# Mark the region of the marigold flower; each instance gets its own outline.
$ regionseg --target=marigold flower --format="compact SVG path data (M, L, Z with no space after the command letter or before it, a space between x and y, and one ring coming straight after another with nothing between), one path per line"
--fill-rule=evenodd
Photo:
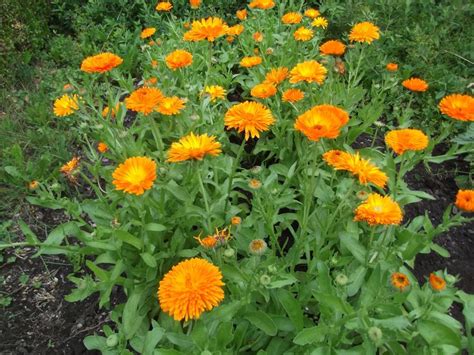
M207 249L212 249L216 247L218 243L218 241L215 237L210 235L211 236L206 236L205 238L201 239L200 236L194 237L199 243L202 246Z
M253 239L249 244L249 250L251 254L258 255L263 255L266 251L268 248L268 246L264 239Z
M358 177L360 183L365 185L371 183L381 188L385 187L388 180L388 176L383 172L375 165L368 160L360 157L359 153L351 154L347 162L348 168L347 170L353 174Z
M321 84L324 82L327 72L326 68L318 62L314 60L310 60L305 62L299 63L291 70L289 79L290 83L296 83L301 81L305 81L309 83L315 82Z
M126 108L134 111L144 113L142 114L147 115L154 111L158 105L163 99L164 97L162 93L159 89L151 87L142 87L132 92L130 96L125 99Z
M158 80L156 77L151 77L148 79L144 80L144 85L151 86L156 84Z
M350 41L354 41L363 43L364 42L369 44L376 40L380 38L379 27L370 22L361 22L363 23L358 23L352 27L349 36Z
M146 28L142 30L140 37L143 39L149 38L150 37L156 32L156 28L152 27L148 28Z
M233 225L237 225L241 224L241 217L237 216L235 216L231 218L231 224Z
M328 55L340 56L344 54L346 47L343 43L337 40L329 40L324 43L319 47L321 54Z
M316 27L326 29L328 26L328 22L326 18L322 17L317 17L312 21L311 25L314 27Z
M234 42L235 38L236 37L231 36L227 36L226 39L227 42L230 43Z
M276 94L277 90L275 85L271 83L263 82L265 83L258 84L251 89L251 96L258 98L264 99L267 98L274 96Z
M212 42L217 38L226 35L229 29L228 25L221 19L217 17L210 17L206 19L202 19L198 21L193 21L192 26L190 30L184 34L184 41L197 41L206 40Z
M405 274L398 272L394 272L391 276L391 282L393 286L401 291L402 291L410 285L409 279L408 278Z
M363 201L367 199L369 194L367 194L369 193L363 190L361 190L357 192L356 195L358 199Z
M151 188L156 178L156 162L147 157L131 157L126 160L116 168L112 175L115 188L130 194L141 195L147 190Z
M247 19L247 14L248 14L246 9L244 9L236 11L236 16L239 20L243 20Z
M255 190L260 189L262 185L261 181L257 179L251 179L248 184L249 187Z
M240 62L240 66L248 68L258 65L262 63L262 58L258 56L251 56L249 57L244 57Z
M406 151L417 151L425 149L428 145L429 141L428 137L421 131L416 129L400 129L396 130L393 130L387 133L385 137L385 141L388 146L399 155L404 153Z
M425 92L429 87L429 86L426 81L423 80L419 78L412 78L405 80L401 83L405 88L411 91L418 92Z
M250 4L249 5L250 8L256 8L264 10L273 8L275 5L274 1L272 0L252 0Z
M277 67L279 68L274 68L269 71L266 75L265 78L265 82L267 82L275 85L275 86L279 84L285 80L287 78L288 74L288 68L284 67Z
M167 1L161 1L163 2L158 2L158 3L155 8L157 10L155 11L160 11L165 12L170 11L173 7L171 3Z
M304 14L305 16L313 19L318 17L319 15L320 17L320 12L318 10L313 8L310 8L306 10Z
M241 34L244 30L244 26L240 24L235 25L230 27L229 28L227 32L227 35L233 36L237 36Z
M167 162L179 162L189 160L202 160L206 155L215 156L219 155L221 152L221 144L215 140L216 136L208 136L207 134L197 135L191 132L189 135L183 137L177 142L172 143L171 147L167 153L168 157Z
M159 283L158 296L161 309L172 316L177 321L193 319L198 319L205 310L209 311L220 303L224 298L222 275L218 267L204 259L198 258L192 258L181 262L173 267L164 277Z
M456 196L456 199L455 204L458 208L468 212L474 212L474 190L459 190Z
M371 193L366 200L356 208L354 221L366 221L370 226L379 225L399 225L403 218L403 214L399 205L388 196L382 196L376 193Z
M88 57L83 60L81 66L81 70L88 73L103 73L109 71L123 63L123 59L112 53L106 52L100 54Z
M72 159L62 166L61 165L60 172L67 176L71 176L78 168L80 158L78 157L73 157Z
M263 34L260 32L255 32L252 36L253 39L257 42L262 42L263 40Z
M389 63L386 65L386 69L389 71L397 71L398 69L398 64L396 63Z
M468 95L456 94L452 94L445 97L440 101L439 106L440 111L444 114L454 119L464 121L474 121L474 97Z
M289 89L285 91L284 91L282 95L282 100L285 102L295 103L303 99L304 97L304 92L298 89Z
M178 97L174 96L172 97L164 97L159 103L156 109L158 112L164 115L174 115L179 113L185 106L185 101Z
M327 164L331 166L336 170L349 170L349 166L348 162L351 157L350 153L339 150L332 150L325 152L323 155L323 160L325 160Z
M225 99L226 91L222 86L214 85L210 85L212 86L206 86L203 91L204 94L208 94L210 97L212 103L218 99Z
M302 15L300 13L296 12L291 12L284 14L281 19L284 24L296 24L300 23L302 19Z
M199 8L200 4L201 4L201 0L189 0L189 1L191 8L195 9Z
M59 117L69 116L79 109L79 99L78 95L73 95L71 96L67 94L66 94L55 100L53 110L55 115Z
M313 31L310 29L306 28L303 26L299 28L294 32L294 36L295 40L300 41L307 41L312 39L313 35Z
M36 180L32 180L28 185L28 187L30 190L34 190L39 186L39 182Z
M172 52L165 58L165 60L167 65L169 69L175 70L181 68L186 67L192 64L193 58L192 54L189 52L185 50L176 50Z
M113 119L116 115L120 107L120 103L118 103L115 105L116 106L111 108L108 106L106 106L102 111L101 115L105 118L110 114L110 115Z
M152 60L151 62L151 66L154 68L156 68L158 65L158 61L156 60Z
M445 289L446 287L446 281L441 277L440 277L433 273L430 273L429 280L429 282L432 288L436 291L441 291Z
M347 112L333 105L317 105L300 115L297 119L294 125L295 129L303 133L309 139L313 141L317 141L322 138L336 138L339 134L341 129L349 120L349 116Z
M245 139L260 137L260 132L266 131L275 121L275 120L271 112L267 107L260 103L247 101L233 106L225 113L224 122L227 129L235 128L239 133L245 130Z
M106 143L102 142L99 142L97 146L97 150L101 153L104 153L108 151L108 147Z

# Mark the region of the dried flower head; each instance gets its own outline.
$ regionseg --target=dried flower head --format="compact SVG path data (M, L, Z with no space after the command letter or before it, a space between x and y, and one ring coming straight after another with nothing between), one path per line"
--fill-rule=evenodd
M380 38L379 28L370 22L361 22L363 23L358 23L352 27L349 36L350 41L354 41L364 43L364 42L369 44L376 40Z
M396 130L393 130L387 133L385 137L385 141L388 146L395 152L400 155L407 151L417 151L425 149L428 145L429 141L428 137L421 131L416 129L400 129Z
M72 159L62 166L61 165L60 171L70 182L75 183L77 182L75 175L79 170L79 162L80 158L78 157L73 157Z
M114 68L122 64L123 60L118 56L112 53L106 52L100 54L88 57L83 60L81 66L81 70L88 73L103 73L109 71Z
M192 54L189 52L185 50L175 50L165 57L166 64L170 69L175 70L181 68L186 67L192 64L193 58Z
M445 97L440 101L439 106L440 111L451 118L462 121L474 121L474 97L468 95L456 94L452 94Z
M219 155L221 152L221 144L217 142L215 136L208 136L207 134L197 135L191 132L189 135L183 137L177 142L172 143L171 147L168 152L168 162L179 162L189 160L202 160L206 155L215 156Z
M130 194L141 195L147 190L151 188L156 178L156 163L151 159L147 157L131 157L117 167L112 175L114 184L117 190L120 190Z
M253 239L249 244L249 251L251 254L258 255L263 255L266 251L268 248L268 246L264 239Z
M366 200L356 208L354 221L366 221L370 226L379 225L399 225L403 218L403 214L399 205L388 196L382 196L376 193L371 193Z
M260 103L247 101L233 106L226 112L224 119L226 129L235 129L240 133L245 131L245 139L260 137L260 132L267 131L271 125L275 122L275 120L271 112L267 107Z

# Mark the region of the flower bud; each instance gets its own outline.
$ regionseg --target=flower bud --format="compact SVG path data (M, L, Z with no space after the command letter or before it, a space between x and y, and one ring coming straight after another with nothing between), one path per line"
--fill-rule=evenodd
M453 284L457 282L457 278L454 276L450 274L447 274L445 277L445 279L447 283L452 285Z
M347 284L348 282L348 277L344 274L338 274L335 279L337 284L343 286Z
M276 266L274 265L269 265L267 268L269 272L274 274L277 273L278 270Z
M376 327L370 327L368 331L369 338L376 343L380 341L382 338L383 334L380 328Z
M223 255L224 253L224 256L228 258L232 258L235 254L235 250L231 248L227 248L226 250L225 248Z
M260 283L264 286L265 286L269 285L271 281L271 277L269 275L265 274L263 274L260 278Z

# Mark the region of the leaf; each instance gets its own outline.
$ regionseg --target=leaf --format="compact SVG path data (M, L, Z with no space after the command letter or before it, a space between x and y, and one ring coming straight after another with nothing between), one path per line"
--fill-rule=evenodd
M441 256L445 258L449 258L450 256L450 255L449 251L439 245L435 243L432 243L430 247L431 249Z
M170 180L170 182L165 186L166 190L167 190L173 194L177 199L184 202L188 202L192 200L191 196L189 194L184 187L178 185L174 180Z
M429 346L444 345L448 344L457 347L459 350L461 347L461 336L460 332L457 332L441 323L428 320L419 320L417 326L418 326L418 330L423 338L428 342Z
M143 243L141 240L134 236L130 233L126 231L120 230L116 230L114 233L118 239L123 241L124 242L133 246L138 249L142 249L143 245Z
M84 338L83 342L85 346L88 350L101 350L106 348L106 338L104 337L99 336L95 335L91 335Z
M232 342L234 336L233 333L233 323L229 321L230 322L226 322L220 323L220 324L217 329L217 333L216 338L218 347L216 348L221 349L225 349L228 344Z
M161 224L155 223L149 223L144 226L144 229L147 231L159 232L167 230L167 227Z
M62 205L54 201L48 200L43 200L39 198L32 196L27 196L26 199L29 203L35 205L55 210L61 209L65 208Z
M60 245L65 237L68 235L76 235L79 233L79 229L76 222L72 221L60 225L51 231L46 239L43 244L46 245Z
M211 319L216 319L220 321L218 322L226 322L231 321L238 312L240 310L241 310L242 305L240 301L233 301L233 302L226 304L222 305L218 307L208 314L206 316L210 318Z
M309 328L306 328L302 330L297 334L293 340L294 343L301 346L314 343L321 342L323 341L325 336L327 332L327 329L321 325L320 325Z
M304 321L303 312L301 308L300 304L294 297L292 293L287 290L283 289L278 289L276 292L279 301L283 307L297 330L301 330L304 326Z
M156 260L153 256L148 253L141 253L140 255L143 260L148 266L152 268L156 268L157 266Z
M20 228L28 243L35 244L39 243L39 241L35 234L33 233L29 227L23 220L19 220L18 225L19 223Z
M352 233L343 232L339 232L339 239L342 245L361 263L365 263L365 260L367 251L365 247L354 237Z
M350 279L351 283L347 286L347 295L350 297L354 296L359 290L364 280L367 270L364 266L360 266L350 275Z
M5 166L4 168L5 172L6 172L13 177L20 177L21 179L22 175L21 174L15 166Z
M265 313L261 311L255 311L253 312L249 312L245 317L248 321L258 328L260 329L268 335L271 336L275 336L277 333L277 328L275 324L271 318Z
M135 334L139 328L144 317L139 314L139 307L142 301L142 293L135 291L129 297L124 307L122 317L123 329L126 339L131 339Z
M375 326L381 327L392 330L390 329L402 330L410 326L410 322L409 321L406 317L402 316L395 316L397 317L393 317L385 319L371 319L371 320Z
M267 287L269 289L273 289L280 288L293 284L298 281L293 275L289 274L284 274L277 276L284 279L272 281Z

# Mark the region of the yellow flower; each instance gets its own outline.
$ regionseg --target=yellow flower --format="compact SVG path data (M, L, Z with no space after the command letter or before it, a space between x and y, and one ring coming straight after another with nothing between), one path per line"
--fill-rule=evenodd
M210 17L206 19L202 19L198 21L193 21L192 26L190 30L184 34L184 41L197 41L206 40L212 42L219 37L226 35L229 29L228 25L221 19L217 17Z
M244 57L240 62L240 66L248 68L251 67L258 65L262 63L262 58L258 56L253 56L249 57Z
M287 78L288 74L288 68L284 67L280 67L272 69L271 70L271 71L266 74L265 78L265 82L271 83L275 85L277 85L284 81Z
M361 22L363 23L358 23L352 27L349 37L350 41L363 42L370 44L375 40L380 39L379 28L370 22Z
M55 100L54 105L54 114L57 116L61 117L68 116L72 114L77 110L79 109L79 104L78 106L79 99L78 95L76 95L70 96L66 94L61 97Z
M376 193L371 193L366 200L357 207L355 211L355 221L366 221L370 226L379 225L399 225L403 219L403 215L400 206L388 196L382 196Z
M164 97L162 93L159 89L151 87L142 87L132 92L130 96L125 99L126 108L134 111L144 113L142 114L147 115L154 111L158 105L163 99Z
M236 11L236 15L239 20L243 20L247 19L247 10L245 9L240 10Z
M286 13L282 18L282 22L285 24L296 24L300 23L302 19L302 15L300 13L296 12L289 12L291 13Z
M349 116L347 112L333 105L318 105L300 115L297 119L294 125L295 129L303 133L309 139L313 141L317 141L322 138L336 138L339 134L341 129L349 120Z
M260 138L260 132L268 130L271 125L275 122L275 120L270 110L265 106L260 103L247 101L233 106L225 113L224 121L226 129L230 129L232 128L236 129L239 133L244 131L246 141L249 137L256 138L254 137Z
M227 32L227 35L233 36L237 36L241 34L244 30L244 26L240 24L235 25L230 27L229 28Z
M308 41L312 39L313 35L313 31L310 29L306 28L303 26L299 28L294 32L294 36L295 40L300 41Z
M328 22L326 18L322 17L317 17L312 21L311 26L320 28L318 27L325 29L328 27Z
M151 37L156 31L156 28L152 27L150 28L146 28L143 30L142 31L140 37L143 39Z
M282 95L282 98L284 102L289 102L294 103L299 101L303 99L304 97L304 92L298 89L289 89L285 91L284 91Z
M305 62L299 63L291 70L290 75L290 83L296 83L301 81L305 81L309 83L315 82L321 85L324 81L327 73L327 69L315 60L311 60Z
M412 78L405 80L401 83L405 88L411 91L418 92L423 92L427 90L429 86L426 81L423 80L419 78Z
M216 101L218 99L225 99L226 91L223 87L216 85L212 85L210 86L206 86L204 89L203 93L208 94L210 97L212 102Z
M103 53L97 55L88 57L83 60L81 66L81 70L88 73L103 73L109 71L114 68L122 64L123 60L118 56L112 53L107 52Z
M105 118L110 114L110 115L113 119L116 115L120 107L120 103L118 103L115 105L116 106L111 108L108 106L106 106L102 111L101 115Z
M403 154L406 151L416 151L425 149L428 145L429 141L428 137L421 131L416 129L401 129L397 130L393 130L387 133L385 137L385 141L388 146L399 155Z
M175 70L181 68L186 67L192 64L193 58L192 54L185 50L176 50L171 53L165 58L166 64L170 69Z
M78 157L73 157L72 159L65 164L60 168L60 172L67 176L70 176L77 171L80 158Z
M318 17L320 14L320 12L316 9L310 8L306 10L304 14L305 16L313 19Z
M464 121L474 121L474 99L472 96L459 94L453 94L447 96L443 98L439 104L439 108L442 113L454 119Z
M112 175L114 184L117 190L120 190L130 194L141 195L147 190L151 188L156 177L156 163L151 159L147 157L133 157L127 159L124 163L120 164L115 170Z
M179 162L189 160L202 160L206 155L215 156L219 155L221 152L221 144L215 140L216 136L208 136L207 134L197 135L191 132L190 134L182 138L177 142L172 143L170 150L169 149L167 162Z
M277 91L276 86L271 83L264 82L253 87L251 91L251 96L263 99L271 97L275 95Z
M164 97L159 103L156 109L158 112L164 115L174 115L179 113L185 106L184 100L178 97L174 96L172 97Z
M157 10L155 11L162 11L166 12L171 10L173 7L171 3L167 1L161 1L163 2L158 2L155 9Z

